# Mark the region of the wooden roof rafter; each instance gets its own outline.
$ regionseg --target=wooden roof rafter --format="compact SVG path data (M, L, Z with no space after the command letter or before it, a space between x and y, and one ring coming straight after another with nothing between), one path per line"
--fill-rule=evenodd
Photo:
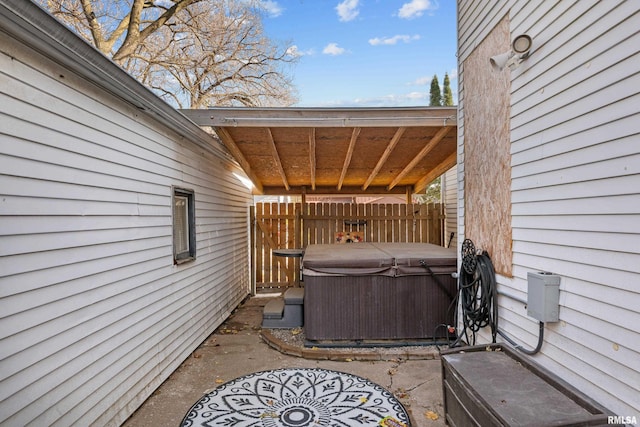
M390 155L407 128L405 127L399 127L396 131L385 150L379 159L376 165L373 170L370 174L365 183L362 187L363 191L367 189L382 167Z
M340 192L337 191L335 185L316 185L316 190L311 190L311 188L304 185L292 185L289 191L285 191L284 187L280 188L272 186L265 186L262 195L331 195L342 194L351 196L356 195L383 195L387 194L402 195L406 195L406 187L402 186L396 186L391 191L387 191L385 186L376 186L372 185L366 190L362 190L361 186L346 185L345 183Z
M436 134L407 165L394 179L387 187L387 190L390 190L397 185L400 180L408 173L415 168L415 167L446 135L452 127L445 126L439 130Z
M344 179L348 170L352 157L356 142L361 131L361 127L355 127L352 132L351 136L350 141L343 165L340 177L337 185L337 189L341 190L343 185Z
M254 193L274 195L310 194L408 194L421 191L431 182L434 171L440 171L444 165L454 166L457 141L457 107L309 108L286 107L282 108L213 107L208 109L180 110L192 122L204 127L213 127L228 150L227 156L233 156L255 185Z
M456 165L457 161L457 153L453 152L441 163L437 167L433 169L419 180L418 180L414 186L413 192L417 194L425 190L428 185L435 179L439 176L443 174L452 167Z
M240 150L233 138L225 128L215 128L223 143L231 153L240 165L249 179L250 179L258 192L262 194L264 190L260 181L253 171L252 167Z
M270 128L266 128L267 136L267 141L271 151L273 159L276 165L276 167L282 179L283 184L287 191L291 190L287 179L277 148Z
M309 133L309 149L310 171L310 177L312 191L316 189L316 170L317 166L316 161L316 135L315 128L310 128Z

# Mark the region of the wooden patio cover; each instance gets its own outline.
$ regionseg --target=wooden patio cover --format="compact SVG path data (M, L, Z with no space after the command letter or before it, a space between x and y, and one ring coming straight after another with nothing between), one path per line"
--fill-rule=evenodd
M253 183L257 194L283 195L292 194L408 194L420 193L437 177L456 164L457 107L404 107L400 108L220 108L179 110L200 127L212 127L225 145L237 160Z

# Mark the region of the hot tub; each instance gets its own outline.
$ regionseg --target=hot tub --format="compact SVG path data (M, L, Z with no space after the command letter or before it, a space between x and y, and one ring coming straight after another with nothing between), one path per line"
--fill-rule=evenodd
M308 340L407 340L445 337L448 331L440 325L453 325L455 308L452 304L456 291L456 281L452 275L456 270L456 250L425 243L355 243L343 245L329 244L308 245L303 256L305 334Z

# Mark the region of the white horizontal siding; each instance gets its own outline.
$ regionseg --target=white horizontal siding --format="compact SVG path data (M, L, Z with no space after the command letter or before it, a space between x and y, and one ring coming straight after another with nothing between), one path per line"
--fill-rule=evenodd
M634 15L619 2L602 2L581 1L575 2L562 2L553 8L543 7L548 13L539 22L531 22L532 14L527 10L527 16L517 16L525 21L514 21L512 25L516 25L523 30L514 30L529 34L534 39L531 54L531 60L535 56L544 57L544 61L527 60L515 71L512 89L514 95L521 91L529 95L520 94L513 102L513 121L516 127L519 122L526 119L521 118L520 114L530 114L533 106L540 105L541 111L535 114L539 118L543 116L550 110L567 105L559 100L580 99L611 84L617 83L620 76L626 74L625 70L619 68L620 61L637 54L630 39L636 32L633 25ZM520 78L530 73L534 74L536 79ZM594 26L608 30L594 33ZM603 78L608 84L598 84Z
M444 244L447 245L450 243L450 247L455 248L457 247L458 237L457 222L458 224L458 191L458 183L457 181L458 177L457 168L455 165L442 176L444 193L443 197L445 205L445 240ZM454 237L450 242L451 233L454 233Z
M560 322L546 325L544 346L536 361L620 415L640 414L640 289L640 129L640 3L625 1L586 1L537 2L511 1L509 13L512 37L524 33L533 37L532 55L511 73L511 119L513 278L498 276L500 292L526 300L528 272L546 270L561 275ZM501 328L518 341L533 348L537 339L537 323L526 315L526 308L515 299L503 296L499 298ZM475 18L463 20L461 49L467 56L496 22L495 11L460 3L462 10L475 10ZM464 207L462 203L460 215L461 227L464 220ZM464 142L459 138L459 152ZM464 173L463 161L458 167ZM473 28L478 22L483 28ZM485 331L482 338L490 339Z
M639 224L640 219L640 147L638 143L640 106L638 6L628 2L578 2L563 10L549 10L544 19L533 23L528 5L513 13L513 26L531 34L541 45L514 75L512 90L512 201L515 277L513 281L526 283L526 272L534 270L553 271L561 276L560 324L549 326L541 361L550 368L619 414L633 414L640 410L639 348L640 294L635 286L640 280ZM511 314L523 318L521 322L531 322L523 312ZM524 337L515 327L512 334Z
M230 173L238 167L193 145L132 106L102 93L98 88L32 52L5 36L0 37L0 318L0 425L118 425L214 330L249 291L247 215L251 197L247 189ZM195 190L197 261L179 266L173 265L172 250L171 185Z
M640 233L640 223L635 215L617 215L613 217L606 214L596 214L584 215L579 217L568 215L534 215L519 215L513 218L513 224L515 228L523 229L533 224L538 228L549 230L561 230L574 231L595 232L628 233L635 236Z
M480 0L466 1L468 0L458 0L458 55L459 63L462 63L473 50L489 33L493 28L509 11L513 0L504 1Z
M638 403L638 393L637 386L640 375L637 370L638 364L637 353L625 345L625 341L619 342L613 341L611 333L601 337L590 331L586 335L583 328L576 327L567 320L576 320L569 317L558 324L550 324L546 326L543 353L535 357L535 362L541 363L554 372L562 374L562 378L593 398L593 389L602 388L602 384L611 385L600 392L597 400L601 403L605 401L617 401L619 406L635 407ZM526 318L526 309L514 312L506 309L501 301L500 329L508 331L513 336L518 336L517 340L530 348L534 348L537 340L537 326ZM621 338L633 336L633 334L617 334ZM626 414L636 414L634 410L626 409ZM617 325L608 324L609 330ZM589 372L588 377L583 374Z

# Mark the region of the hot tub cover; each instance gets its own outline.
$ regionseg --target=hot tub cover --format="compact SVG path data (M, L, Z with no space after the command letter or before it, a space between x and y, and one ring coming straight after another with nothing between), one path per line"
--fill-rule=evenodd
M393 275L394 261L392 255L383 251L372 243L363 242L343 245L333 244L317 244L309 245L305 250L303 261L303 274L307 275L320 274L363 275Z
M328 274L349 275L372 275L397 276L445 273L449 274L456 269L457 258L455 250L427 243L375 243L366 242L343 245L325 244L309 245L305 251L303 259L303 274L308 275Z
M457 269L457 254L455 249L451 248L445 248L437 245L426 243L377 243L376 246L394 258L395 276L412 275L434 274L445 273L449 274Z

